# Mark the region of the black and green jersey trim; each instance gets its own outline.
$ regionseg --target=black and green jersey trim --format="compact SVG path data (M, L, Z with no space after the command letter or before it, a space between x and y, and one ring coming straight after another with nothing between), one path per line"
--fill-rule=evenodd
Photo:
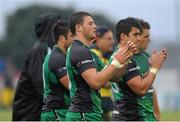
M66 76L66 67L65 58L66 58L62 51L57 47L55 47L51 53L46 56L43 66L43 72L44 90L44 96L43 100L44 104L42 109L44 110L42 111L50 111L54 109L67 109L70 103L70 99L69 92L60 82L59 79L60 79L65 76Z
M94 59L93 55L90 51L88 47L84 45L78 40L74 40L71 46L68 48L66 61L68 77L69 77L71 83L70 86L70 93L72 101L72 103L69 109L69 111L76 112L91 112L102 113L101 102L100 94L99 94L98 90L95 90L91 88L83 78L82 79L81 73L90 68L95 68L98 70L97 66L99 64L94 61L98 59Z

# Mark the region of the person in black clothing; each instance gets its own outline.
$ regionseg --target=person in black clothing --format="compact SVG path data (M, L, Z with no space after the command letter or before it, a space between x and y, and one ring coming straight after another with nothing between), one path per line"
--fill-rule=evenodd
M25 120L23 121L32 120L30 121L36 120L36 121L40 120L40 116L42 108L43 102L43 83L42 70L42 66L44 59L46 55L52 48L55 43L54 42L54 38L53 40L51 29L54 23L61 18L59 15L49 14L44 14L46 15L42 15L36 20L35 25L35 33L39 40L35 42L33 46L27 55L25 59L24 66L18 82L14 99L13 104L13 111L12 120L15 121L20 121Z

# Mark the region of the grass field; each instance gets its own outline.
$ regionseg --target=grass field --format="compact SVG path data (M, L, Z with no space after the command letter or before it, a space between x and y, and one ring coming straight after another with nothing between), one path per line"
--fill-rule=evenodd
M9 110L1 110L0 108L0 121L10 121L12 117L12 110L8 109Z
M162 112L161 115L161 120L166 121L178 121L179 120L180 122L180 111L176 112ZM0 110L0 121L11 121L12 115L12 111L10 110Z

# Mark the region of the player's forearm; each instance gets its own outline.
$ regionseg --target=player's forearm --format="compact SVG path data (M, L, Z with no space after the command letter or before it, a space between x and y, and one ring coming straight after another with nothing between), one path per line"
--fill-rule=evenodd
M69 90L69 82L62 85L64 86L64 87Z
M156 75L153 73L149 72L147 76L146 77L142 79L142 82L140 86L140 89L142 93L142 95L145 95L149 89L152 85L155 79Z
M65 88L69 90L69 82L67 74L66 76L65 76L60 79L59 80L59 81Z
M105 83L111 79L112 79L112 78L115 74L117 72L117 68L113 65L112 64L110 65L100 72L97 72L95 79L95 81L93 82L98 83L98 88L101 88Z
M128 81L127 82L128 86L138 95L140 96L144 96L152 85L155 79L156 75L155 73L149 72L146 77L143 78L139 75L132 78Z
M156 118L157 121L160 121L160 111L158 103L157 94L156 96L156 91L154 89L153 96L153 100L154 110L154 114Z
M159 110L157 111L158 110L154 111L154 115L157 121L158 121L162 120L160 118L160 111Z
M101 88L102 87L103 87L106 82L111 80L113 76L117 73L117 71L124 67L124 64L122 64L118 61L114 59L111 63L110 65L109 65L101 71L99 72L94 72L92 68L91 76L90 74L91 77L88 81L92 88L97 89Z
M123 67L117 70L115 74L110 81L113 82L118 82L123 75L126 69L126 66Z

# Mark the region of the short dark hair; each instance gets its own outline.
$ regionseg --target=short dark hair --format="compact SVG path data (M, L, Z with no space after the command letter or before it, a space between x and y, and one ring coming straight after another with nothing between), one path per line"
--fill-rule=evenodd
M130 30L134 27L139 29L140 31L141 32L142 32L142 28L141 24L137 21L138 20L132 17L128 17L128 18L123 19L119 21L116 25L115 29L115 33L117 41L118 43L121 39L120 38L121 33L125 33L126 35L130 34L128 33L132 31Z
M84 20L84 17L88 16L92 16L91 17L93 16L86 12L78 12L74 14L70 17L69 23L69 27L72 34L75 35L76 33L75 26L78 24L82 24Z
M34 26L35 33L37 37L40 41L45 42L52 48L52 47L54 44L55 43L52 36L51 31L53 25L57 20L61 19L61 16L57 14L48 13L46 14L40 15L36 20Z
M109 32L107 31L111 31L113 30L105 26L102 27L98 27L96 31L96 32L97 37L103 37L105 33Z
M144 19L139 19L138 17L137 21L138 20L142 27L142 29L151 29L150 24L146 21L142 20Z
M52 31L53 37L56 44L58 43L59 37L61 35L63 35L66 39L67 37L68 31L69 31L68 27L68 23L66 21L62 20L58 20L53 26Z

